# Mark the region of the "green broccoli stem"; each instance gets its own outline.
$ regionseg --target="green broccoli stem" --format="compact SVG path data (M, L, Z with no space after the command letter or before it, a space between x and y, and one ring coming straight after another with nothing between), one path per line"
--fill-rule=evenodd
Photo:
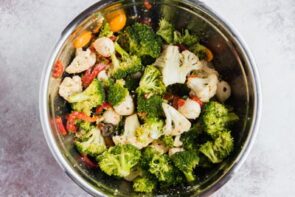
M227 122L233 122L239 120L239 117L234 113L229 113L227 117Z
M194 180L196 179L192 171L186 171L188 172L183 172L188 182L196 181Z
M129 58L129 54L116 42L115 43L115 51L119 53L123 59Z
M130 172L130 169L128 165L126 164L129 163L125 160L125 156L126 155L122 154L120 156L121 169L120 174L124 177L128 176Z
M114 52L113 54L112 52L111 57L113 68L114 69L116 69L120 67L120 62L116 56Z

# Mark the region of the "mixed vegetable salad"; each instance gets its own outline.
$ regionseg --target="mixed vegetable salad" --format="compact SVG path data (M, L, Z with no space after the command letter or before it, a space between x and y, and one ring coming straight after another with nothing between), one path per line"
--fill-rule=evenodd
M119 10L114 14L105 17L100 26L97 30L83 32L73 41L73 45L76 49L75 57L65 69L63 63L58 60L54 66L52 76L56 78L63 78L59 88L59 94L71 107L71 112L64 117L58 116L55 121L61 134L74 136L73 144L87 165L95 168L110 176L124 179L133 183L134 192L152 192L158 187L168 187L198 181L198 167L210 168L226 159L233 152L234 142L230 128L239 118L232 110L223 103L230 97L231 89L228 83L223 80L212 64L213 54L208 48L199 42L199 38L187 29L179 31L167 20L161 19L156 30L148 24L137 22L126 25L126 16L123 10Z

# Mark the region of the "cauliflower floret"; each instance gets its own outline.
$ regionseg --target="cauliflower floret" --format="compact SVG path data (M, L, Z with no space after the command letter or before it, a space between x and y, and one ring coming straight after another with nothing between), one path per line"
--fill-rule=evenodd
M218 77L215 75L217 74L209 74L208 77L204 78L194 77L189 77L187 82L187 86L191 89L193 94L197 96L203 102L208 102L216 93L217 89Z
M174 140L173 146L176 147L180 147L184 144L183 143L180 139L181 135L177 135Z
M127 115L131 115L134 111L134 103L132 98L130 94L128 94L120 104L114 106L114 110L120 115L124 116Z
M181 152L185 150L182 148L171 148L171 150L170 148L168 152L169 156L171 156L176 153L179 152Z
M72 95L76 93L78 93L82 92L82 85L81 78L78 76L73 76L72 78L68 77L65 77L61 84L60 83L59 90L59 95L64 98L64 99L68 101L68 98Z
M198 57L193 53L187 50L186 50L181 53L181 63L180 72L179 76L180 78L178 83L185 83L186 79L186 77L190 72L194 70L198 70L202 68L202 65Z
M161 68L162 73L163 77L163 81L166 87L172 84L178 83L179 79L179 71L180 59L180 55L178 47L170 45L166 47L159 58L158 58L154 64L156 66L160 68Z
M66 69L66 72L70 74L79 73L80 73L88 69L94 65L96 61L96 55L93 53L88 49L85 51L83 51L80 47L76 52L76 56L71 63Z
M191 127L191 123L180 113L174 108L171 106L165 103L162 103L162 107L164 111L166 118L166 123L164 129L164 134L167 135L171 135L176 136L181 134L184 132L188 131Z
M97 76L97 79L101 81L105 81L109 79L109 75L108 77L106 70L102 70L102 72L101 70Z
M150 130L144 129L144 126L141 127L139 122L138 117L135 113L134 115L128 116L125 121L124 129L124 133L122 135L118 136L113 136L113 140L116 145L119 144L131 144L139 149L141 149L147 146L154 140L153 138L149 136L149 132L147 132L152 130ZM137 136L137 132L139 132L140 131L145 131L142 133L147 135L142 136L140 137L144 137L145 140L143 141L140 140L139 136Z
M185 83L186 79L186 77L191 71L201 69L202 65L197 56L189 51L188 50L184 50L181 54L177 46L170 45L166 47L161 55L156 61L156 62L153 64L161 69L163 77L163 81L166 87L167 86L177 83Z
M98 38L93 44L93 46L99 54L105 57L110 57L113 52L114 54L115 48L115 46L113 41L109 38L105 37L100 37L102 38Z
M185 102L184 105L180 106L178 109L179 112L187 118L190 119L194 119L198 118L201 112L201 108L200 104L193 100L188 98Z
M104 121L105 123L109 123L114 125L118 125L119 124L121 120L121 116L117 113L111 108L110 108L104 112L103 115Z
M138 127L140 127L140 122L139 124L138 116L135 114L132 115L127 117L126 116L124 127L124 131L123 135L119 136L113 136L113 140L116 145L119 144L127 144L129 139L131 138L135 138L135 132Z
M231 88L229 84L225 81L220 81L217 85L217 90L216 95L218 99L220 102L224 102L230 97L231 93Z

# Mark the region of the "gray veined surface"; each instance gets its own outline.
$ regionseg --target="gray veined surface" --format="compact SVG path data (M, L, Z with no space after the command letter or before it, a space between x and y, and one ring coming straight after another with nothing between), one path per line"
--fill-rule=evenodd
M43 136L38 114L38 94L40 77L44 62L48 57L54 44L65 26L80 12L96 1L92 0L86 1L70 0L59 1L55 0L49 1L23 0L17 1L1 0L0 5L0 80L0 111L1 115L0 122L0 196L88 196L85 192L76 185L65 175L51 155ZM262 83L263 101L263 114L260 127L256 141L245 163L234 177L221 189L214 195L219 197L228 196L293 196L295 189L295 155L293 151L295 132L293 124L295 116L295 96L294 86L295 82L295 44L295 10L295 2L291 0L262 0L258 1L250 0L225 0L221 1L208 0L203 1L233 24L244 38L255 57Z

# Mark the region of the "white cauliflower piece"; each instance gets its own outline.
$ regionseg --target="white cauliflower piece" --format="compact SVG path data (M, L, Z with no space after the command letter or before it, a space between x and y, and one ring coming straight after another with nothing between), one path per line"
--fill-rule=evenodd
M128 94L121 103L115 106L113 106L115 111L120 115L124 116L133 114L134 110L134 103L132 98L130 94Z
M225 81L220 81L217 85L217 90L216 95L218 99L220 102L224 102L230 97L231 93L231 88L229 84Z
M202 66L197 56L189 51L187 50L186 50L181 53L180 54L179 49L177 46L169 45L164 50L160 57L158 58L154 64L156 66L160 68L163 76L163 81L166 87L167 86L177 83L185 83L186 79L186 77L191 71L200 69Z
M184 105L180 106L178 109L179 112L187 118L190 119L194 119L198 118L201 112L201 108L200 104L193 100L188 98L185 102Z
M170 156L171 156L176 153L179 152L185 151L183 150L185 149L181 148L176 147L178 148L173 148L169 149L168 153L169 155Z
M125 144L129 143L130 138L135 138L135 133L137 128L140 127L140 122L139 124L138 116L135 114L132 115L127 117L126 116L124 127L124 133L120 136L113 136L113 140L116 145L119 144Z
M82 85L81 78L78 76L73 76L72 78L68 77L65 77L61 84L60 83L59 90L59 95L64 98L64 99L68 101L68 98L72 95L76 93L78 93L82 92Z
M114 135L113 140L116 145L119 144L131 144L138 148L139 149L141 149L147 146L162 135L163 121L159 120L150 120L145 123L146 124L140 125L138 118L138 117L135 113L134 115L128 116L125 121L124 133L120 136L115 136Z
M218 77L215 75L217 74L209 74L208 77L204 78L194 77L189 77L187 82L187 86L191 89L193 94L197 96L202 102L208 102L216 93L217 89Z
M97 76L97 79L100 81L105 81L109 79L109 77L105 69L101 71L100 71Z
M107 109L103 114L104 121L105 123L109 123L114 125L118 125L119 124L121 120L121 116L117 113L111 108Z
M181 64L179 78L179 82L177 83L185 83L187 75L194 70L198 70L202 68L202 65L198 57L193 53L187 50L186 50L181 53L181 60L180 58Z
M80 73L88 69L93 66L96 62L96 55L90 51L90 49L85 50L87 51L83 51L80 47L76 52L76 56L71 63L66 69L65 71L70 74L79 73Z
M176 147L181 147L183 144L184 143L180 140L181 136L182 135L177 135L174 139L173 146Z
M181 134L184 132L188 131L191 127L191 123L180 113L174 108L171 106L165 103L162 103L162 107L166 117L166 122L164 128L164 133L165 135L169 135L176 136Z
M102 38L98 38L93 44L94 49L95 48L98 53L104 57L110 57L115 51L115 46L113 41L109 38L105 37L100 37Z
M180 60L180 55L178 47L170 45L166 47L159 58L158 58L154 64L156 66L160 68L163 76L163 81L166 87L167 86L180 82L179 77L180 70L179 72Z

